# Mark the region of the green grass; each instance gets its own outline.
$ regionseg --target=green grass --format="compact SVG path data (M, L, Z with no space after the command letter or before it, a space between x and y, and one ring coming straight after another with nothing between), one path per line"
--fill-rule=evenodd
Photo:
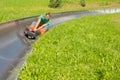
M120 80L120 14L118 13L116 14L102 15L96 16L92 16L84 17L66 22L62 24L56 26L45 34L40 38L37 40L33 46L33 49L32 54L28 54L28 58L22 70L20 71L18 80Z
M60 6L62 7L56 9L50 8L48 7L49 1L50 0L0 0L0 22L2 22L13 19L25 17L30 16L37 15L42 13L51 12L56 12L67 11L76 10L91 9L101 8L105 7L104 8L108 7L106 8L111 7L116 7L116 6L112 5L114 6L109 5L105 6L100 6L99 4L86 4L88 5L84 8L80 6L79 0L63 0L63 6ZM103 2L104 0L90 0L86 2L88 3L92 2L91 3L97 2L101 4L100 2ZM114 2L118 4L116 5L118 5L119 0L106 0L104 1L109 2L113 3ZM117 7L120 7L120 6L117 6ZM97 5L95 6L92 5Z

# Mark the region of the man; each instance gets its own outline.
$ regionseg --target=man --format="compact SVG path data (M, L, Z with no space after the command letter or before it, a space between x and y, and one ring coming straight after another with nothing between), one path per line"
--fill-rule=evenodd
M41 35L42 34L45 33L48 29L48 25L50 25L51 21L50 22L51 14L52 13L47 13L43 15L38 16L40 17L39 18L37 22L34 22L30 25L29 30L35 32L39 31Z

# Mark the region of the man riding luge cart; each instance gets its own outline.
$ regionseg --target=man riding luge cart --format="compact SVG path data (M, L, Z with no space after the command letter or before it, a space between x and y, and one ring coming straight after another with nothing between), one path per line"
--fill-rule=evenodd
M30 28L26 28L24 32L26 37L31 39L35 39L38 35L40 35L44 33L48 30L48 25L50 25L51 21L50 22L51 14L52 13L45 13L47 14L40 15L38 20L36 21L38 22L32 22L32 24L28 27Z

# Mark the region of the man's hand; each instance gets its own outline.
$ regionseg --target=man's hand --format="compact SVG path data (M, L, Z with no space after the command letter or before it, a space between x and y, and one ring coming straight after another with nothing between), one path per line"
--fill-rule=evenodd
M34 29L34 31L37 31L37 29Z
M37 29L35 27L34 31L40 30L42 27L41 27Z

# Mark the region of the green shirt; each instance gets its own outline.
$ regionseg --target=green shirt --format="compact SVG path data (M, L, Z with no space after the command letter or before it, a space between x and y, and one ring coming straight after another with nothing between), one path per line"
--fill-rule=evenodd
M40 15L39 18L41 20L40 24L45 24L49 25L50 24L50 20L46 20L46 15Z

